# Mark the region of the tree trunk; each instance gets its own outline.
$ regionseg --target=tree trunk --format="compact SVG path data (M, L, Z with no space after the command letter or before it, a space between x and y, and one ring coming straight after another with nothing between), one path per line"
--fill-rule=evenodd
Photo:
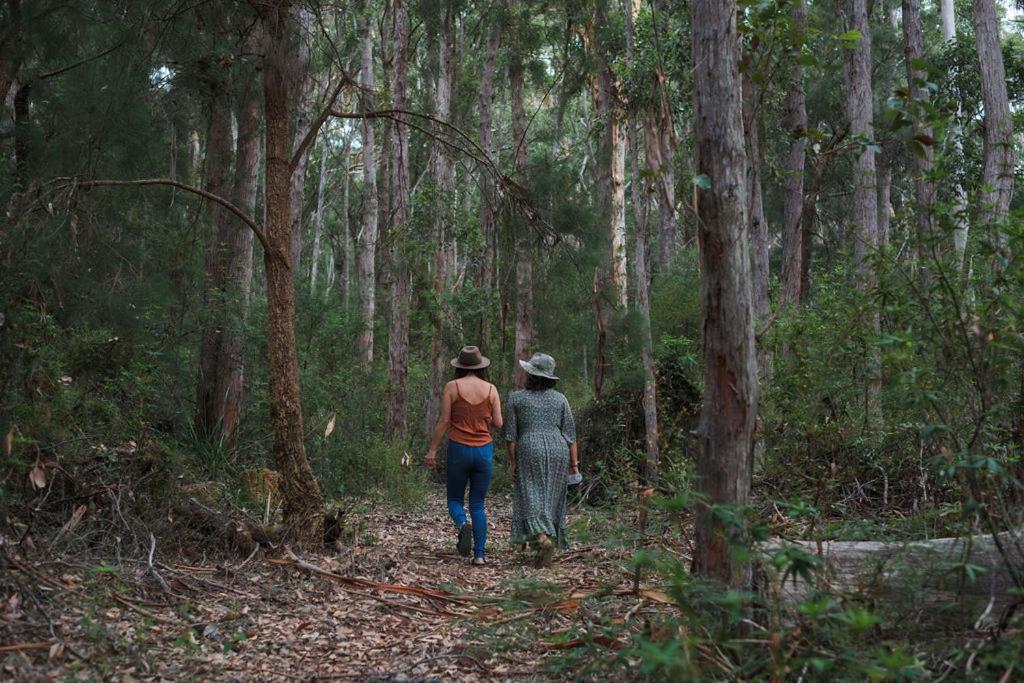
M953 190L953 206L955 227L953 233L954 252L956 256L958 268L963 269L965 261L967 242L969 231L969 224L966 218L966 210L967 202L966 193L961 183L955 182ZM954 44L956 40L955 11L954 0L940 0L940 11L943 39L947 44ZM953 124L947 136L952 139L954 147L954 156L957 161L962 157L962 139L959 124ZM957 106L957 119L960 118L962 106L958 101Z
M374 331L376 296L376 276L375 261L378 236L378 213L377 178L374 120L364 117L361 121L362 129L362 192L363 200L362 223L358 241L358 284L360 320L357 341L357 350L360 363L367 367L372 363L374 355ZM375 86L373 56L373 33L370 21L370 11L368 7L364 10L362 29L362 63L360 81L360 106L363 111L370 111L373 106L372 92Z
M905 56L909 97L913 104L914 135L930 141L933 131L924 121L924 108L929 102L930 94L926 86L927 72L918 67L924 59L924 43L919 0L902 0L902 25L905 44ZM914 177L915 199L915 225L920 253L925 253L933 238L933 210L937 192L935 183L928 177L933 169L933 153L931 144L920 144L916 149L918 153L910 155L911 167ZM891 170L888 177L891 182Z
M531 355L534 334L533 279L533 243L527 223L518 214L512 217L515 246L515 324L514 353L517 360L528 359ZM511 94L512 134L516 180L525 183L527 166L526 116L524 102L524 71L521 55L515 51L511 57L509 75ZM514 368L515 386L522 387L525 383L525 374L516 362Z
M339 230L341 235L343 260L341 275L341 285L343 305L347 311L351 304L352 292L352 265L354 258L354 246L351 231L349 212L350 212L350 188L351 180L350 149L351 141L347 132L342 151L342 207L340 213L340 223Z
M611 285L613 287L616 303L624 311L628 301L628 278L625 212L625 167L626 145L626 125L616 107L611 113L611 160L610 187L611 195L609 224Z
M763 162L760 149L758 113L756 109L757 94L748 69L742 76L744 132L747 157L747 175L749 234L751 246L752 303L755 320L761 320L767 317L770 309L769 290L769 232L764 210L762 186L762 168ZM767 372L767 356L760 370Z
M891 218L893 210L891 199L892 171L890 159L884 155L878 159L878 186L877 205L878 247L884 247L889 243Z
M496 208L497 198L490 173L483 171L480 180L480 216L481 250L474 285L488 303L495 285L494 278L496 255ZM496 160L493 130L494 79L501 36L501 24L494 20L488 35L481 79L479 101L479 135L481 147L489 160ZM478 334L482 348L489 349L490 323L489 306L485 305L481 313Z
M270 248L264 255L268 308L268 355L270 408L275 465L281 476L284 520L290 537L301 546L311 548L323 545L324 510L319 490L306 456L295 331L295 282L292 255L292 236L291 185L293 140L289 126L293 95L289 85L294 82L293 29L290 25L291 6L289 0L277 0L262 10L267 40L263 72L266 126L265 148L266 152L265 185L266 234Z
M23 190L28 187L28 172L31 134L30 107L31 94L33 87L32 81L26 81L19 84L13 99L14 125L14 154L15 176L16 185Z
M871 290L877 282L872 259L877 250L879 237L876 157L871 143L874 139L872 123L873 117L873 97L871 81L871 35L866 0L842 0L842 28L846 31L857 31L861 35L856 47L844 49L844 72L847 93L847 111L851 134L865 141L854 165L853 223L852 232L855 277L857 286L864 290ZM871 342L865 362L866 403L868 414L873 419L879 417L878 395L881 387L880 349ZM876 336L881 328L878 309L871 311L872 325Z
M320 163L316 213L314 219L314 231L311 257L310 278L310 288L311 294L316 294L320 255L321 239L323 228L323 220L325 200L325 190L327 178L328 144L326 130L321 134L321 158Z
M693 0L691 7L692 55L694 86L696 172L710 178L710 188L697 191L704 327L704 399L699 433L700 445L697 466L698 485L708 507L697 516L694 570L702 575L743 590L750 583L746 563L735 559L729 540L730 531L710 509L716 505L745 505L749 500L752 444L759 397L756 366L747 229L747 197L740 76L738 66L739 43L736 23L737 7L735 0Z
M981 188L978 194L977 213L979 221L982 225L1000 222L1007 217L1012 196L1015 159L1013 132L1013 122L1009 105L1006 79L999 33L999 21L994 0L973 0L973 14L984 111L984 137Z
M940 13L943 37L945 42L956 42L955 11L954 0L940 0Z
M295 11L298 25L298 39L296 75L299 84L297 101L294 103L293 152L298 148L305 136L311 123L313 90L313 81L310 71L312 52L311 38L313 15L311 11L298 5ZM296 277L301 263L302 245L302 231L305 203L304 198L308 153L308 149L300 157L291 179L292 242L291 248Z
M0 35L0 114L6 105L7 97L16 78L21 65L24 40L21 21L21 0L7 0L7 16L3 18L6 24Z
M437 320L431 343L430 374L426 408L424 416L424 434L430 434L436 423L440 410L441 391L448 366L444 346L444 328L447 317L444 297L451 283L450 272L455 264L451 250L455 238L445 229L451 220L449 205L455 195L454 162L448 147L437 140L432 151L432 179L435 186L434 217L434 231L433 238L435 246L433 281L435 308ZM440 121L450 121L455 63L454 45L455 39L454 10L451 0L444 4L441 34L438 43L438 72L434 92L433 116Z
M802 66L794 60L793 73L793 83L786 95L786 126L790 137L788 150L783 171L783 188L782 283L780 299L783 306L803 301L802 275L803 271L804 245L802 220L804 200L804 181L806 157L806 136L807 122L806 101L803 82L804 75ZM806 0L797 0L789 11L794 30L802 34L805 28L808 14Z
M394 205L390 259L392 271L392 289L389 334L389 388L387 422L388 435L392 442L403 441L408 431L408 357L411 297L411 276L401 244L410 219L409 136L406 127L395 121L390 169L392 174L391 188ZM407 107L407 79L409 36L407 0L394 0L394 59L392 93L394 109L403 110Z
M645 183L640 175L639 148L636 117L635 113L627 119L631 178L631 195L635 229L633 274L634 278L635 309L639 318L641 357L644 374L643 408L645 431L645 460L642 479L646 485L651 485L657 480L659 460L656 378L653 357L649 288L650 284L649 267L649 207ZM626 18L627 65L632 69L634 58L634 0L624 0L624 10ZM647 496L643 496L641 530L645 528ZM647 141L646 147L650 150L652 141ZM657 166L652 171L657 173Z

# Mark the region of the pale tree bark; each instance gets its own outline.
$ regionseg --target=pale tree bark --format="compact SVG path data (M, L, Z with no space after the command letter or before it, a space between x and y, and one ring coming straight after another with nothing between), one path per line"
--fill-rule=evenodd
M768 316L770 307L769 290L769 231L764 209L762 185L762 169L763 161L760 147L759 120L757 109L757 93L748 70L742 75L744 132L747 155L747 177L749 236L751 244L752 301L755 320L762 320ZM760 356L762 373L767 373L768 361L767 356L761 352Z
M851 134L859 137L866 143L874 140L872 123L873 115L873 96L871 82L871 49L870 26L867 11L867 0L840 0L842 26L845 31L857 31L861 34L856 47L844 49L844 69L847 111ZM852 247L858 286L868 288L874 285L874 270L870 260L877 246L877 185L875 153L868 144L863 144L855 162L853 184Z
M408 431L408 365L411 294L411 274L400 243L410 221L409 135L405 126L395 121L391 148L392 160L390 165L392 198L394 205L390 256L389 260L392 271L392 284L389 335L389 386L387 424L389 439L394 442L404 440ZM407 106L409 31L408 0L394 0L394 63L392 75L392 97L395 110L404 110Z
M431 344L429 389L424 419L424 432L429 434L435 426L440 409L441 390L448 365L444 347L444 328L447 316L443 299L451 281L450 272L454 265L451 247L455 237L447 233L446 226L450 221L449 202L453 201L455 189L454 161L447 146L438 141L434 145L431 158L431 173L435 188L433 241L435 246L433 266L433 281L437 320ZM433 116L440 121L450 120L455 64L455 24L453 3L449 0L444 5L441 32L437 43L438 55L438 71L434 89Z
M631 196L635 231L633 264L635 307L639 319L641 355L644 377L643 405L645 432L645 460L642 479L646 485L651 485L657 480L660 455L659 451L656 377L653 356L653 342L651 329L649 255L649 204L645 184L640 174L639 148L636 117L635 113L627 119L631 178ZM634 40L635 6L633 0L624 0L624 11L626 19L626 54L628 67L632 69L634 61ZM643 496L641 508L641 530L646 526L647 496ZM646 147L650 149L652 141L648 141ZM656 129L650 132L658 134Z
M11 88L16 79L23 57L23 47L24 43L21 14L21 0L6 0L6 16L2 16L4 27L0 33L0 113L6 105L7 98Z
M866 0L840 0L842 4L841 12L844 30L860 32L856 47L844 49L844 73L846 85L847 111L851 134L860 137L863 143L854 165L854 179L852 235L856 286L864 290L871 290L877 282L872 259L877 250L879 237L876 157L871 143L874 139L873 126L873 97L871 81L871 34ZM880 350L871 342L865 363L866 402L868 415L875 421L881 417L878 397L881 387L881 369ZM871 323L876 336L880 329L880 317L877 308L871 312Z
M323 544L324 509L319 489L306 456L295 331L295 266L292 260L292 231L291 188L293 140L289 124L295 95L291 85L296 81L294 25L290 0L274 0L255 6L260 13L266 37L263 76L266 125L265 130L265 186L266 236L269 248L264 252L268 308L268 356L270 409L275 466L280 473L284 520L290 537L300 546L312 548Z
M878 160L877 175L878 179L877 202L877 226L878 236L877 241L879 248L888 245L890 237L890 226L893 209L891 199L892 173L892 160L883 153Z
M298 149L309 128L312 115L313 81L310 67L312 55L312 30L313 14L307 7L296 7L298 39L297 66L302 70L295 76L299 79L298 96L294 105L293 152ZM291 205L293 228L291 250L297 276L301 261L303 233L302 229L305 205L304 197L308 156L308 151L301 154L291 180Z
M959 269L963 269L965 261L967 243L969 232L969 224L966 218L967 199L965 190L959 182L955 182L953 189L953 207L955 215L955 228L953 233L954 251ZM943 39L946 43L952 44L956 43L955 9L954 0L940 0L940 11ZM953 140L954 154L957 159L962 157L962 143L961 130L959 124L954 124L949 131L949 137ZM957 107L957 121L961 118L962 106L958 100Z
M924 42L919 0L902 0L902 25L909 97L914 104L913 120L915 137L923 139L923 144L916 148L919 153L910 155L911 167L914 177L915 199L915 227L922 252L934 237L933 212L937 191L935 182L929 177L933 170L932 130L924 121L923 112L918 109L929 104L930 94L926 86L927 74L919 65L924 58ZM891 171L888 178L891 182Z
M376 299L376 250L378 239L378 218L377 173L374 123L373 119L362 118L362 196L363 200L362 225L358 240L358 266L359 328L357 339L357 351L360 362L365 365L372 363L374 355L374 330ZM360 107L365 111L372 111L374 86L373 33L370 21L370 11L367 5L362 22L362 63L360 81Z
M496 236L496 206L497 198L491 174L484 172L480 179L480 215L481 249L474 285L488 300L495 286ZM501 24L494 20L488 34L481 78L479 100L479 133L480 145L488 159L494 160L496 156L493 131L494 80L499 46L501 39ZM485 306L480 318L478 334L483 349L489 348L490 326L489 306Z
M350 152L351 140L347 131L341 153L342 163L342 194L339 229L341 237L343 262L341 272L341 280L342 300L346 311L351 304L352 292L352 266L354 258L354 247L350 223L350 193L351 175Z
M311 294L316 294L319 266L325 202L325 192L328 174L327 167L329 146L325 129L321 136L321 153L316 211L314 217L314 230L310 271L310 288Z
M1008 99L1007 84L1000 41L999 22L995 0L973 0L973 14L984 111L984 137L981 186L977 201L977 217L981 225L1001 222L1007 217L1012 196L1015 159L1013 122ZM999 241L1004 242L1004 238L1000 236Z
M783 169L783 213L781 290L780 301L782 306L799 303L803 300L802 281L804 251L802 221L804 198L804 182L807 141L805 135L807 127L806 101L803 82L804 74L802 66L795 59L792 76L793 81L786 95L786 120L785 125L790 137L788 149ZM789 12L794 31L804 34L808 13L806 0L796 0Z
M611 118L611 164L610 183L611 195L609 225L610 253L610 278L618 306L624 310L628 301L628 275L625 212L625 180L626 126L619 107L614 107Z
M515 320L514 353L517 360L530 358L534 338L533 265L533 241L528 227L520 215L512 217L513 235L515 246ZM522 55L514 51L510 59L509 74L511 105L511 126L514 168L518 182L525 182L528 155L526 135L526 117L524 101L524 73ZM516 362L514 369L515 385L522 387L525 383L525 374Z
M747 197L740 76L738 66L739 43L736 23L737 7L735 0L693 0L691 9L692 54L694 88L696 171L710 179L710 189L698 189L697 197L704 322L704 398L699 432L700 446L697 465L698 486L707 506L697 515L694 569L698 574L741 589L750 583L746 562L737 561L730 547L729 531L709 507L719 505L745 505L749 499L752 444L759 399L751 292L750 263L747 240Z

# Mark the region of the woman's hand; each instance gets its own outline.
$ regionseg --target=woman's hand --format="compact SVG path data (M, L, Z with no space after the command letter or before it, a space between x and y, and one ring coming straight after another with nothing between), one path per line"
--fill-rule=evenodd
M578 474L579 472L579 468L577 464L571 464L569 468L569 473L572 474Z
M433 468L436 464L436 448L431 447L433 448L429 448L425 456L425 464L429 467Z

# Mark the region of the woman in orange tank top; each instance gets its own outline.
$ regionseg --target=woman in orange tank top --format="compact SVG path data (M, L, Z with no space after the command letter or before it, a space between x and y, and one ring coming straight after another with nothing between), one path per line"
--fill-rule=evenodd
M487 372L490 362L475 346L465 346L451 363L455 370L455 378L445 386L441 400L440 415L425 460L427 465L433 467L436 463L436 449L447 434L448 440L446 455L446 486L448 511L457 529L457 549L462 556L468 557L472 550L474 567L485 564L485 550L487 531L487 521L484 503L493 470L493 448L492 429L500 430L503 426L502 411L498 391L487 380ZM465 502L467 484L469 488L470 521L466 519Z

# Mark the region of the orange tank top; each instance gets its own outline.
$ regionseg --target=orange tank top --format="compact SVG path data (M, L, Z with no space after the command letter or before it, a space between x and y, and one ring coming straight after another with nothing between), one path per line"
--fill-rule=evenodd
M486 445L492 441L490 429L490 420L492 416L492 410L490 399L493 386L489 388L487 397L478 403L471 403L465 400L461 395L457 381L455 381L457 395L451 407L449 439L465 446L477 447Z

